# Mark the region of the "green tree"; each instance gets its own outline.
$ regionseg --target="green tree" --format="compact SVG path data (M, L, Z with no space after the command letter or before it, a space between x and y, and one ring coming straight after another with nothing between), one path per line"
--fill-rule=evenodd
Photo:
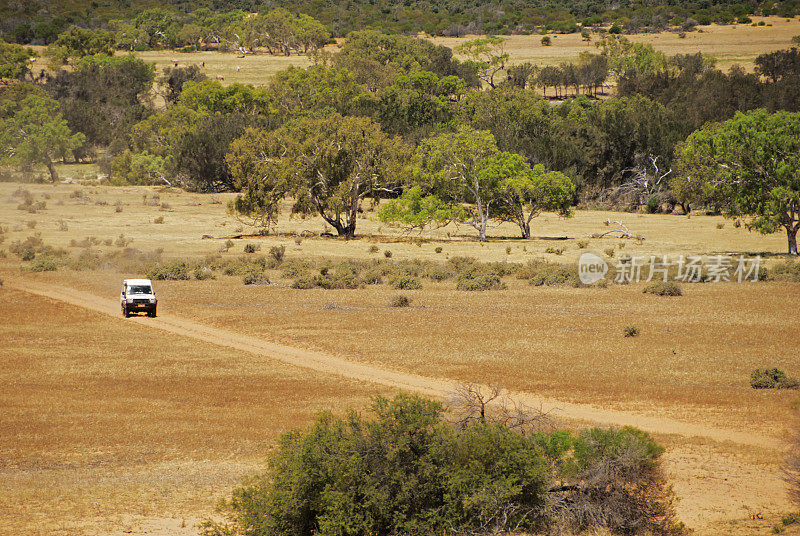
M54 183L58 180L55 162L71 156L74 150L81 146L85 139L82 133L73 134L59 111L58 103L49 97L32 94L21 101L19 107L14 115L0 123L0 139L4 159L22 165L42 164L46 166Z
M256 131L248 131L243 139L238 141L228 156L228 164L235 172L234 179L242 192L241 199L234 203L248 216L263 214L266 219L272 218L276 210L268 193L280 191L285 183L296 200L292 212L307 214L318 214L342 236L351 238L355 233L357 218L363 199L377 196L380 192L392 190L399 182L403 164L407 159L409 150L402 140L385 135L371 119L333 115L323 118L305 118L297 120L266 136ZM259 166L250 163L261 162Z
M216 80L203 80L198 82L194 81L188 81L182 85L182 89L178 101L181 104L191 109L204 112L225 114L238 113L245 115L260 115L266 117L272 113L272 106L271 99L265 90L253 88L252 86L236 83L225 87Z
M374 97L356 82L352 74L346 69L325 67L319 65L306 68L290 67L277 73L272 79L267 91L278 114L284 121L294 117L332 111L345 115L358 115L370 109L374 103Z
M26 48L15 44L10 44L0 39L0 78L8 78L23 79L30 71L30 60L39 55L30 48Z
M193 65L185 67L166 67L163 72L163 75L157 80L162 89L162 94L167 105L177 102L184 85L187 82L201 82L207 78L197 65Z
M575 186L569 178L557 171L547 172L541 164L532 167L519 155L505 152L501 152L480 170L480 182L487 184L496 184L497 192L495 198L495 218L504 221L512 222L518 225L523 239L530 238L530 221L542 211L551 211L566 217L571 216L571 207L575 193Z
M498 186L497 177L480 173L484 167L497 155L498 151L494 136L490 132L474 130L470 127L463 126L453 133L447 133L423 140L418 147L413 160L413 183L420 186L424 192L435 195L453 207L454 214L463 215L462 222L474 227L478 232L480 241L486 241L486 229L494 207ZM463 211L456 209L462 206Z
M155 64L149 64L134 55L110 56L102 54L84 57L77 61L72 70L60 70L47 82L46 87L51 96L59 101L63 113L71 129L85 134L89 143L97 145L109 145L115 141L126 139L133 124L145 118L151 112L146 100L155 76Z
M657 50L650 44L632 42L624 37L614 36L607 36L595 44L602 50L602 54L608 58L608 65L612 74L618 79L632 77L638 74L653 74L667 67L668 60L665 54Z
M115 35L112 31L86 29L73 25L59 35L57 40L48 47L47 54L51 56L55 64L65 64L77 59L97 54L113 55L116 41Z
M703 179L704 189L716 193L715 199L724 200L723 208L730 217L746 215L751 217L747 227L767 235L783 227L787 236L789 254L798 255L796 232L800 227L800 113L778 112L772 114L763 109L737 114L734 118L719 124L709 125L689 135L680 157L684 170L691 170Z
M468 58L476 69L480 79L492 88L496 87L495 76L506 68L506 64L508 63L509 55L504 48L504 38L480 38L468 41L455 48L456 52L463 55Z

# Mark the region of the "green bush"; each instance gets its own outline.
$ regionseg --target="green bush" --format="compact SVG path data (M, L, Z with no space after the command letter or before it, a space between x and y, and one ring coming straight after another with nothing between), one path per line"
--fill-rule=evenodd
M400 534L410 536L437 534L538 534L598 532L596 527L605 526L613 534L645 534L679 536L687 532L675 519L674 496L659 465L663 449L646 433L631 427L603 429L593 427L577 434L564 430L524 433L511 429L503 419L480 413L454 424L445 418L442 403L402 393L391 400L377 396L367 414L352 411L343 419L326 412L319 415L310 429L284 433L270 458L267 472L248 479L222 507L228 522L205 522L204 536L267 536L276 534L348 536Z
M753 389L798 389L800 382L795 378L788 377L783 370L775 368L767 368L763 369L756 369L751 374L750 384Z
M355 411L343 419L323 412L308 431L292 431L281 437L266 474L253 478L244 486L235 490L228 506L230 520L253 536L280 534L311 534L351 536L367 534L397 534L412 535L481 533L490 524L499 533L539 529L550 482L548 461L534 440L496 424L475 425L459 432L444 421L442 404L402 393L393 399L376 398L372 406L370 420ZM208 522L204 528L207 535L233 534L227 526Z
M29 271L33 272L56 271L58 267L57 261L53 258L48 256L41 256L33 259L28 267Z
M671 281L652 281L643 288L643 293L647 293L660 296L682 296L683 294L681 287L678 283Z
M660 204L659 200L657 196L651 196L648 200L645 206L646 213L653 214L660 212Z
M268 278L265 277L263 271L259 270L255 268L252 268L243 274L242 280L245 285L266 284L270 282Z
M298 276L291 284L291 288L296 289L309 289L316 288L316 276L309 273L305 273Z
M433 281L443 281L448 279L452 277L452 273L443 266L439 264L431 263L426 269L424 275L427 278Z
M501 271L492 266L486 265L475 265L470 269L466 269L460 272L456 278L456 286L457 290L470 291L499 290L507 288L501 279Z
M410 275L400 274L402 275L396 275L390 278L389 283L393 288L403 290L412 290L421 289L422 285L418 278Z
M173 261L163 264L158 264L150 268L147 272L148 279L156 280L187 280L191 279L190 273L190 269L187 263L183 261Z
M383 274L381 268L376 266L366 270L361 277L363 282L368 285L381 284L383 281Z
M528 279L531 286L554 286L575 285L578 281L577 274L574 270L560 264L534 260L529 262L518 271L516 275L521 279Z
M310 271L313 267L313 263L302 259L289 259L291 260L284 261L281 266L281 276L288 279L297 277Z

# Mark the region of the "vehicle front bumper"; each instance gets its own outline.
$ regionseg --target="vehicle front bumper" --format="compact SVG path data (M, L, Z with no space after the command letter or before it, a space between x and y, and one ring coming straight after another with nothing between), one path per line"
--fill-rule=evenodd
M125 309L130 312L144 311L145 312L151 312L156 310L157 301L152 303L148 302L141 302L125 303Z

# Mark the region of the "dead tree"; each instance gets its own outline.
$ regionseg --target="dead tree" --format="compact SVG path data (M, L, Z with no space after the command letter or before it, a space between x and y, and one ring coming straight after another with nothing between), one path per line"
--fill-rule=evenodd
M476 423L498 423L510 429L516 430L524 434L529 431L542 429L551 424L551 420L548 414L539 409L529 407L508 396L503 393L503 388L497 385L486 385L467 383L459 386L451 396L449 406L455 426L460 429L464 429Z
M615 225L616 227L605 232L601 233L594 233L587 236L591 238L602 238L606 237L644 240L644 237L631 233L625 224L620 220L612 221L608 219L603 223L607 226Z
M626 181L620 186L616 188L616 192L621 195L633 200L637 205L643 205L654 196L660 196L665 187L667 182L667 177L671 174L672 168L665 172L659 169L659 161L662 157L649 155L639 155L636 160L638 161L635 167L625 170L627 177Z

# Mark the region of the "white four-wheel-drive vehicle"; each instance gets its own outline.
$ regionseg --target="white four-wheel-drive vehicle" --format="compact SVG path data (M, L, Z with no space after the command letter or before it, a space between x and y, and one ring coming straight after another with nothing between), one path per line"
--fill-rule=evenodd
M133 313L138 312L145 312L147 316L156 317L157 300L150 279L128 279L123 281L121 297L121 308L123 316L128 317Z

